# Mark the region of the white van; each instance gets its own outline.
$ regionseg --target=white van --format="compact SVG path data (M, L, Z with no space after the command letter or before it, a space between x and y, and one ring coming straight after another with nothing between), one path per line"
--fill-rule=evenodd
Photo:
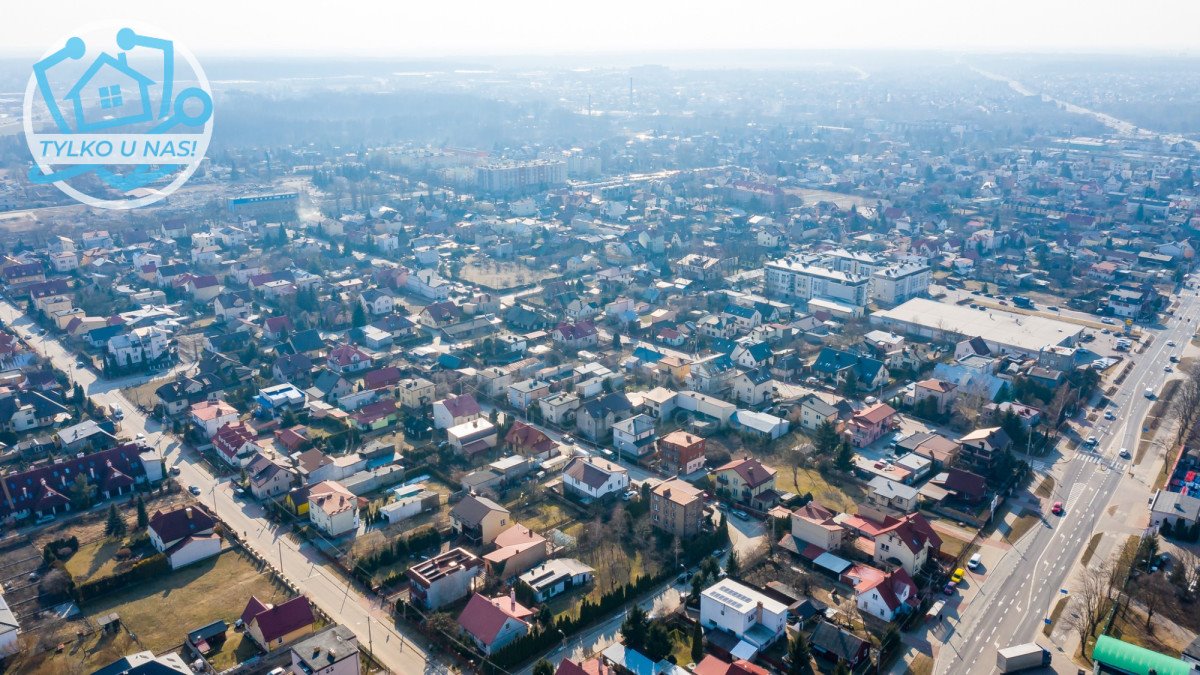
M981 562L981 553L974 553L968 561L967 564L968 569L975 570L980 566Z

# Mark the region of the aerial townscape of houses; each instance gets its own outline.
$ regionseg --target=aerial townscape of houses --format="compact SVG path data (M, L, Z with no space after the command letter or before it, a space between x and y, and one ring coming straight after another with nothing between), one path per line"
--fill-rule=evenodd
M635 166L662 148L654 138L602 158L597 150L549 150L525 157L434 147L375 147L356 155L305 156L288 174L305 188L278 188L249 154L238 166L258 177L205 213L165 206L143 221L93 214L87 224L5 246L0 261L0 443L0 520L32 562L0 609L0 652L53 652L65 625L140 636L104 673L221 671L254 657L297 673L365 673L401 644L514 672L547 656L559 674L755 674L787 670L796 642L833 668L882 667L901 656L900 630L918 630L961 601L963 570L986 538L1011 543L1060 502L1038 488L1055 455L1086 447L1075 416L1096 418L1172 304L1194 261L1200 202L1188 160L1149 141L1055 137L981 154L914 151L904 139L951 132L936 126L904 131L868 124L866 146L833 129L813 155L792 150L780 176L753 162L656 174L600 172L600 166ZM1200 535L1199 457L1181 444L1151 501L1148 527L1185 542ZM135 589L185 578L186 611L148 626ZM334 197L328 174L370 168L388 198ZM368 620L351 621L294 555L321 564ZM556 650L605 621L622 634L573 661ZM435 186L417 195L402 177L425 175ZM231 167L217 163L204 180L223 185ZM662 610L649 618L635 604L651 597Z

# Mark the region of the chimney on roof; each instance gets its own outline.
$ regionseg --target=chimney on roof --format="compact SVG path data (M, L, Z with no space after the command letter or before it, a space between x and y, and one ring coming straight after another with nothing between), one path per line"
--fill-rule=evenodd
M185 510L186 516L190 521L193 517L193 511L192 507L187 507Z
M510 590L509 598L511 607L510 608L514 613L516 609L516 604L515 587Z

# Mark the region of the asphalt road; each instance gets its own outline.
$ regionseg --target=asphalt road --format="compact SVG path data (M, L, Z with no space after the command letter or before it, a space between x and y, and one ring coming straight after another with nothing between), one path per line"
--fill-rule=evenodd
M1102 423L1095 428L1099 441L1094 452L1072 450L1055 465L1056 489L1049 501L1062 501L1067 509L1062 517L1053 516L1046 508L1041 523L1023 536L1004 557L981 577L970 575L981 589L957 624L951 623L949 640L941 647L934 673L994 673L996 648L1032 641L1049 644L1040 631L1078 558L1110 503L1145 506L1157 457L1148 452L1140 467L1118 457L1121 447L1136 453L1143 421L1153 402L1143 395L1146 387L1158 392L1172 373L1162 371L1171 353L1182 353L1196 329L1199 303L1193 290L1186 288L1177 311L1144 354L1134 354L1134 366L1108 409L1116 410L1117 419L1105 428ZM1176 341L1177 347L1168 346L1167 341Z
M285 536L286 528L278 528L267 520L263 508L255 502L235 500L229 481L212 476L194 451L185 449L173 436L163 433L158 421L148 418L122 394L121 389L145 382L146 375L104 381L91 369L75 367L76 356L67 350L56 340L34 335L35 326L26 315L7 301L0 301L0 318L21 336L38 352L50 359L56 368L69 374L97 404L121 407L126 415L120 426L122 434L131 438L144 432L148 443L162 450L167 467L179 468L178 482L186 486L197 486L201 491L200 499L216 513L232 530L244 533L243 542L278 569L289 581L335 621L349 627L364 646L373 646L372 652L392 673L445 673L450 671L436 656L427 654L414 640L415 634L392 621L389 611L376 600L359 593L330 568L325 558L307 544L298 546Z

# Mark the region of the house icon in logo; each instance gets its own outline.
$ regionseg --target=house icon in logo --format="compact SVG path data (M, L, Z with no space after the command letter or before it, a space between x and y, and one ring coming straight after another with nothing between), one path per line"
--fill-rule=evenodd
M125 51L115 57L107 53L100 54L65 96L74 106L76 133L86 133L117 126L140 123L153 119L148 87L155 82L130 66ZM85 108L83 102L86 93L89 99L94 95L98 100L98 107Z

